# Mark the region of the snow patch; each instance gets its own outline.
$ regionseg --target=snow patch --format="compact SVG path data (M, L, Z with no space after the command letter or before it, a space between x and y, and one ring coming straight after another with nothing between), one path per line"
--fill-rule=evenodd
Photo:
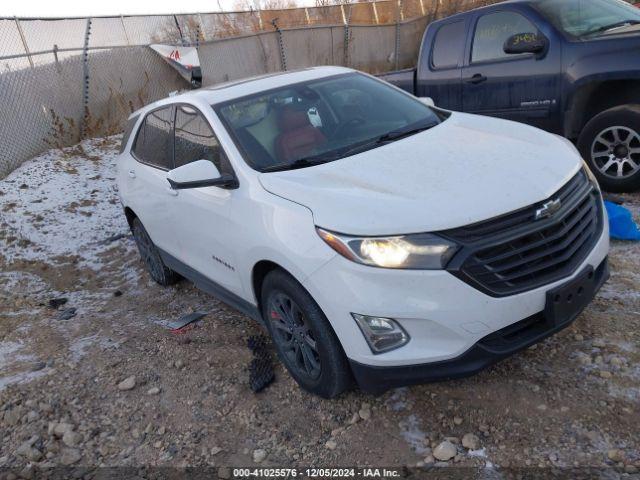
M417 454L422 455L426 454L427 437L425 432L421 430L419 426L420 422L417 416L412 414L407 419L400 423L401 433L402 437Z

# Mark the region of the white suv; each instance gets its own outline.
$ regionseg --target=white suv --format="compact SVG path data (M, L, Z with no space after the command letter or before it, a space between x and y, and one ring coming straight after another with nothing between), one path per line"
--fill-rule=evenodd
M267 326L281 360L301 387L325 397L336 396L356 382L363 390L379 393L391 387L469 375L568 326L585 307L607 278L608 230L599 188L574 147L564 139L518 123L441 110L371 76L343 68L324 67L262 77L191 92L156 102L131 115L118 164L118 186L126 215L149 273L158 283L168 286L182 277Z

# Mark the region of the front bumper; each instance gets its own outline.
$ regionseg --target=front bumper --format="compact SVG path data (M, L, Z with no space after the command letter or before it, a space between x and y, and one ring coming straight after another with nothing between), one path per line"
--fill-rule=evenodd
M388 367L383 367L367 365L351 360L351 368L359 387L363 390L371 393L378 394L392 388L430 382L459 378L471 375L568 327L577 317L610 276L607 258L593 271L592 288L581 309L551 320L544 310L538 313L484 337L463 354L450 360L422 364Z

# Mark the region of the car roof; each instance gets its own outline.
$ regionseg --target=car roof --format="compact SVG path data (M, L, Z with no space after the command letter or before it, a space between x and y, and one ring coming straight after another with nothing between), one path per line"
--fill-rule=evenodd
M168 104L177 103L181 101L189 103L197 99L205 102L211 105L253 94L297 83L356 71L352 69L335 66L323 66L283 72L276 72L218 84L196 90L186 91L154 102L133 113L132 117Z
M474 13L487 10L491 10L502 5L529 5L534 4L539 2L541 0L506 0L506 1L495 3L488 5L476 8L466 11L454 14L444 18L440 19L433 23L439 23L447 21L453 19L461 18Z

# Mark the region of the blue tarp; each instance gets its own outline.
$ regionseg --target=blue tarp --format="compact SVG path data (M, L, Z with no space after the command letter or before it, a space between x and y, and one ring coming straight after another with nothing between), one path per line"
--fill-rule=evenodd
M633 220L631 213L628 209L609 201L604 202L609 217L610 237L614 239L640 241L640 230Z

